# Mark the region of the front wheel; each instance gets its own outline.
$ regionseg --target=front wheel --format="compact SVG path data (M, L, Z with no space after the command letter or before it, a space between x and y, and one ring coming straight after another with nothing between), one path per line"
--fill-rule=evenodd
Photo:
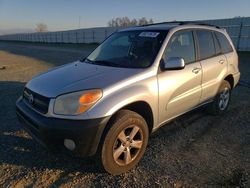
M104 168L109 173L114 175L118 175L127 171L131 169L139 162L143 155L145 151L148 141L148 137L149 133L146 121L138 114L134 112L127 110L122 110L118 112L110 123L110 128L104 140L101 152L101 161Z
M210 112L215 115L219 115L227 111L230 102L231 96L231 86L228 81L224 80L221 85L219 89L219 91L213 102L210 104L209 109Z

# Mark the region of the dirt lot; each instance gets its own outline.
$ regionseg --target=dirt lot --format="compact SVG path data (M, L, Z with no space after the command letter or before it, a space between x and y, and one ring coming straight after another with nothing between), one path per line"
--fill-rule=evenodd
M20 95L25 84L32 76L55 66L78 59L88 54L93 46L51 46L35 44L0 42L0 167L0 187L97 187L177 187L250 187L250 88L239 86L233 91L232 102L228 113L220 117L209 116L202 108L190 113L163 127L150 137L149 144L145 155L137 167L131 171L121 176L111 176L97 168L93 159L83 159L74 157L63 152L59 153L50 153L38 144L26 133L21 128L15 114L15 102ZM241 66L242 77L246 81L250 82L250 56L245 53L241 55Z

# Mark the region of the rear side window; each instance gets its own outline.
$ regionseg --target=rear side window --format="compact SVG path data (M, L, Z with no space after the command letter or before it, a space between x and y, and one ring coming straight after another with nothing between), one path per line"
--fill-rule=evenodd
M205 30L198 30L196 31L197 35L199 48L200 55L200 59L206 59L211 57L215 55L216 54L215 50L215 46L214 45L212 32Z
M233 51L233 49L230 44L228 40L225 36L224 34L217 32L215 33L217 38L218 39L223 53L228 53Z
M184 59L187 64L195 61L195 49L193 35L192 31L179 31L181 32L176 32L171 38L169 42L165 52L164 59L172 57L179 57Z
M222 52L222 50L221 50L219 42L216 36L215 35L214 33L213 37L214 35L213 39L214 37L214 43L216 54L217 55L221 54Z

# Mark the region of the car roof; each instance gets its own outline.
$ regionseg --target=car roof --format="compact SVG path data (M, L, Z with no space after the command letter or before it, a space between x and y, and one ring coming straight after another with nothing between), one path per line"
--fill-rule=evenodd
M121 31L135 31L140 30L162 30L164 31L169 30L176 27L183 26L188 26L186 25L192 26L193 29L195 27L193 26L202 27L200 26L207 27L209 29L219 29L221 28L215 25L212 25L204 23L197 22L181 21L175 21L173 22L164 22L151 24L139 26L129 27L124 29L118 30Z

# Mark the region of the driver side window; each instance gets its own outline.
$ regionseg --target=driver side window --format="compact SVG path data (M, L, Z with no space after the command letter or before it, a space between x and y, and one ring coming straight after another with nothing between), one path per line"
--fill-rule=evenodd
M171 37L170 41L169 41L164 53L164 57L162 57L166 60L167 58L174 57L179 57L184 59L186 64L187 64L191 63L195 61L195 49L193 36L192 31L179 31L181 32L177 32Z

